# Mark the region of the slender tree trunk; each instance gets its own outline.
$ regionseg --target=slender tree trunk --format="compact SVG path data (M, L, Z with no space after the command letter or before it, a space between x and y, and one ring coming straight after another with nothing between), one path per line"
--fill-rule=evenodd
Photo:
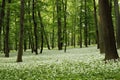
M33 6L31 7L33 7L32 11L32 15L34 24L34 30L35 42L35 48L34 49L36 50L34 50L37 56L38 52L38 42L37 29L37 23L35 19L35 1L33 0Z
M97 15L96 8L96 4L95 0L93 0L94 8L94 18L96 31L96 36L97 48L99 48L99 39L98 28Z
M25 38L24 40L24 51L28 50L27 49L27 42ZM25 33L24 32L24 34L25 34Z
M5 54L5 25L3 25L3 51Z
M74 25L73 30L73 44L75 49L76 43L76 32L75 34L76 29L76 25ZM76 15L75 18L76 20ZM76 21L75 22L77 25Z
M17 52L18 48L18 31L17 30L19 29L15 28L15 49ZM14 19L15 25L14 25L15 27L17 22L16 19L16 14L15 17L15 21Z
M61 18L61 0L56 0L57 8L57 18L58 30L58 50L62 50L62 43L63 45L62 36L62 31Z
M115 20L116 24L116 37L117 47L119 50L120 46L120 14L119 9L118 0L114 0L114 6L115 14L116 22Z
M30 27L29 30L28 34L29 32L29 44L30 44L29 46L31 49L32 54L34 51L34 42L33 35L32 28L31 24L32 26L31 22L32 20L30 19L34 16L31 17L30 9L29 11L28 9L29 21L30 22L28 22ZM32 1L28 0L28 5L29 9L32 7L31 6L31 2Z
M2 27L4 22L5 10L5 4L6 0L2 0L1 8L0 15L0 52L2 48L2 35L1 37Z
M6 24L6 28L5 41L5 57L9 57L9 35L10 23L10 6L11 0L8 0L7 13L7 19L6 17L7 21Z
M52 36L52 50L54 47L54 43L55 37L54 33L55 34L54 26L53 25Z
M112 20L111 11L111 5L108 3L110 3L109 0L99 0L99 4L100 16L100 20L102 24L101 28L102 27L103 36L102 34L104 40L105 48L105 60L115 59L119 58L116 47L115 40L114 32Z
M50 51L50 48L48 40L46 33L44 29L44 27L41 14L40 11L38 11L38 15L40 20L41 30L41 48L40 53L42 53L43 49L44 37L46 37L45 38L47 45L47 46ZM43 35L44 35L44 36L43 36Z
M74 46L74 26L73 26L71 31L71 35L70 37L71 39L70 38L71 42L71 46ZM73 23L74 23L74 22L73 21Z
M15 38L15 49L17 52L18 49L17 38Z
M80 19L79 26L79 37L80 35L79 39L79 44L81 49L82 47L82 14L81 16L82 12L82 4L81 2L80 11L80 15L79 13L80 18L79 21Z
M42 31L44 31L44 35L45 39L48 49L49 51L50 49L50 47L47 35L45 31L45 29Z
M38 12L38 16L40 20L41 30L41 48L40 52L41 54L43 50L44 38L44 26L42 20L41 14L39 10Z
M87 0L85 0L85 21L84 34L84 41L85 47L88 47L88 43L87 45L88 42L88 38L87 40L88 37L88 33L87 24Z
M55 34L55 28L54 30L55 24L55 1L53 1L53 23L52 36L52 42L51 40L52 44L52 49L53 49L55 45L54 46Z
M45 39L46 43L49 50L50 50L49 42L45 31L43 23L42 18L40 11L38 11L38 15L40 20L41 30L41 40L42 38L41 42L42 40L41 47L42 50L39 52L42 53L43 48L43 42L45 37ZM44 38L43 39L43 37L44 37Z
M24 37L23 39L24 35L24 0L21 0L21 4L20 15L20 31L19 42L19 46L17 58L17 62L22 62L23 48L23 43Z
M88 32L88 45L91 45L91 34ZM89 28L88 26L89 30L88 31L91 31L91 29L90 25L91 27L90 23L88 21L87 25L88 23L89 25L88 24Z
M68 31L67 36L68 41L67 39L68 42L67 43L67 46L70 46L70 37L71 39L70 35L70 31Z
M34 40L33 36L31 36L31 51L33 54L34 50ZM31 31L31 35L33 35L32 33Z
M66 52L67 44L67 21L66 23L67 19L67 13L66 15L67 9L67 0L65 0L64 5L64 45L65 49L64 47L64 52Z
M32 37L30 36L32 36L31 32L32 34L32 30L31 21L30 10L28 12L28 18L29 16L27 23L29 24L30 28L28 28L28 33L27 31L28 35L28 49L31 49L32 51ZM31 8L30 5L30 0L28 0L28 6L29 10Z
M80 40L79 38L80 42L79 40L80 44L80 48L82 48L82 23L80 18L80 30L79 28L80 32L79 30L80 34Z
M28 45L29 43L28 48L31 49L31 37L29 32L29 41Z
M72 0L74 1L73 4L74 5L76 6L74 6L75 8L74 14L75 12L74 16L73 21L73 43L74 49L76 46L76 28L78 24L77 25L78 21L77 23L78 19L77 21L78 11L78 4L77 6L78 0Z

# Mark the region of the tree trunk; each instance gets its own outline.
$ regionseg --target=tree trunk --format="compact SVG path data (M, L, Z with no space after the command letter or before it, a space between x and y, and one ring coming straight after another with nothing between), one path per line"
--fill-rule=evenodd
M6 28L5 41L5 57L9 57L9 34L10 22L10 6L11 0L8 0L7 13L7 19L6 17L7 21L6 24Z
M96 8L96 4L95 0L93 0L94 8L94 18L96 31L96 36L97 48L99 48L99 39L98 28L97 15Z
M24 0L21 0L21 4L20 17L20 31L19 42L19 46L17 58L17 62L22 62L23 48L23 43L24 37L23 39L24 35Z
M15 49L17 52L18 48L18 30L19 29L15 28ZM16 15L15 17L15 21L14 19L15 25L14 25L15 27L17 22L16 19Z
M34 35L32 31L32 27L31 24L32 26L31 22L32 20L30 19L34 16L31 17L31 13L29 12L32 10L28 10L29 19L29 23L28 21L30 27L29 30L28 34L29 32L29 46L31 49L32 54L34 51L34 42L33 35ZM28 7L31 8L31 2L32 1L28 0Z
M79 37L80 35L79 39L79 44L81 49L82 47L82 14L81 16L82 12L82 3L81 3L79 16L80 17L79 22L80 20L79 25Z
M62 46L63 42L62 39L63 41L62 36L62 31L61 18L61 0L56 0L56 5L57 3L56 7L57 5L57 18L58 30L58 50L62 50Z
M73 29L73 43L75 49L76 43L76 32L75 34L76 30L76 25L72 25L74 26ZM75 19L75 22L77 25L76 21ZM75 18L76 20L76 15Z
M66 15L67 9L67 0L65 0L64 5L64 45L65 49L64 47L64 52L66 52L67 44L67 21L66 23L67 19L67 13Z
M41 54L43 49L43 45L44 39L45 38L46 43L49 50L50 50L49 42L45 31L43 23L42 18L40 11L38 11L38 15L40 20L41 30L41 48L42 50L40 52Z
M5 54L5 25L3 25L3 51Z
M90 47L91 43L91 33L88 32L88 44ZM89 27L88 28L89 30L87 31L91 31L91 26L90 28L91 24L89 22L86 24L90 24L88 25Z
M5 10L5 4L6 0L2 0L1 8L0 15L0 52L2 48L2 35L1 37L2 27L4 22Z
M99 32L98 30L99 34L99 46L100 52L101 54L105 53L105 46L103 37L102 24L100 20L100 16L98 19L98 24L99 24L98 28Z
M87 24L87 1L85 0L85 21L84 34L84 43L85 47L88 47L88 40L87 37L88 39L88 35Z
M34 50L37 56L38 52L38 42L37 29L37 23L35 19L35 1L33 0L32 13L33 20L34 26L34 31L35 41L35 45Z
M18 42L17 38L15 38L15 50L17 51L18 50L18 46L17 42Z
M42 53L43 49L44 37L44 26L42 20L41 14L39 10L38 12L38 16L40 20L41 32L41 48L40 53Z
M28 50L27 49L27 42L25 38L24 39L24 51ZM25 34L25 33L24 32L24 34Z
M53 26L52 33L52 37L51 41L52 39L51 43L52 42L51 46L52 44L52 49L53 49L55 45L53 44L55 44L54 39L55 41L55 28L54 30L55 24L55 1L53 1Z
M120 46L120 14L119 9L118 0L114 0L114 5L115 15L116 21L115 19L116 25L116 37L117 47L119 50Z
M71 46L74 46L74 27L73 25L71 32ZM72 23L74 23L73 21Z
M115 40L114 32L112 20L111 11L111 4L108 3L110 3L109 0L99 0L99 4L100 16L100 20L102 24L101 28L102 27L103 36L102 34L104 40L105 48L105 60L115 59L119 58L116 47Z
M52 36L52 48L53 50L54 46L55 34L54 26L53 25Z
M43 30L45 39L48 49L49 51L50 49L50 47L47 35L45 31L45 29Z

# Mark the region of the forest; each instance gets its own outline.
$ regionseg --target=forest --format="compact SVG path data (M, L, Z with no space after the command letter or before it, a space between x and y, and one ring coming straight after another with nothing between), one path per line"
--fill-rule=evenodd
M120 0L0 0L0 76L0 80L120 80L119 73L120 67L120 58L119 60L120 49Z

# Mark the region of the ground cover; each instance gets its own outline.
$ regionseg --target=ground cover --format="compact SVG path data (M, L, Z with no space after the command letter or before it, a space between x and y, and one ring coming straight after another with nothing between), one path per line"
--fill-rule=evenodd
M106 65L104 61L103 62L104 56L104 54L99 54L99 50L94 47L91 47L87 48L82 48L68 49L66 54L62 49L61 51L55 50L49 50L45 49L43 53L43 54L36 55L31 53L30 51L25 52L23 56L23 62L21 63L16 63L16 52L11 52L10 58L4 58L2 53L1 55L0 53L0 80L120 80L120 76L119 78L120 72L120 63L118 60L115 64L113 61L109 61Z

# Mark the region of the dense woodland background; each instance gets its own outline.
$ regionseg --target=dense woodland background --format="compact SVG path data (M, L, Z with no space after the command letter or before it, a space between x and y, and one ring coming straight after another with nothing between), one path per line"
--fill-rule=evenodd
M0 51L5 54L5 57L9 57L9 51L14 50L18 51L17 63L22 61L23 50L26 51L27 49L31 49L32 54L34 51L36 55L43 52L43 48L53 49L57 47L59 51L60 50L64 49L65 53L68 47L87 47L92 44L97 44L97 48L100 49L100 53L105 53L105 60L114 59L120 58L119 57L116 49L120 47L120 21L119 4L119 0L19 0L0 0Z

